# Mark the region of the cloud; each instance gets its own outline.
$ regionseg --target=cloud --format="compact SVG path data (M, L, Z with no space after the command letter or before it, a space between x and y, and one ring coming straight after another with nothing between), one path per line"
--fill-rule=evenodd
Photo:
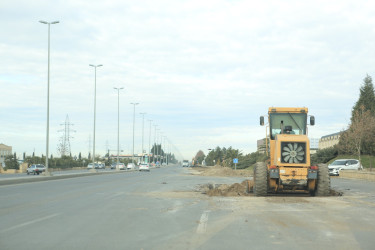
M60 20L59 24L51 25L51 82L50 98L51 151L55 152L60 134L61 125L68 113L75 130L71 145L75 154L89 151L89 136L93 136L94 69L88 64L104 64L97 71L97 152L104 154L108 147L115 148L117 140L117 92L112 88L119 85L125 88L120 94L120 142L129 153L132 147L133 109L129 102L139 102L136 111L135 143L137 152L141 150L142 121L139 112L147 112L146 119L151 119L176 146L184 157L193 156L200 149L216 146L234 146L247 153L256 150L256 140L264 137L264 130L258 126L259 116L266 114L269 106L306 106L316 118L318 124L309 131L315 137L337 132L349 122L351 109L359 95L359 88L366 73L374 74L373 44L375 19L372 14L373 4L367 1L317 1L309 3L298 1L157 1L90 1L54 1L15 1L0 4L2 39L0 43L0 90L1 142L13 146L14 151L31 153L34 149L41 154L45 149L47 65L47 26L40 24L39 20Z

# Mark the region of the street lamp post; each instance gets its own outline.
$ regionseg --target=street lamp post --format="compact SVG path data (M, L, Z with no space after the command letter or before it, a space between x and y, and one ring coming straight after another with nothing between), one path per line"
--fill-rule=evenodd
M150 147L151 139L151 124L152 120L148 120L150 123L149 140L149 146L148 150L149 160L147 161L150 161L150 157L151 151L150 153L151 149L151 145Z
M116 89L118 93L118 136L117 140L118 138L117 153L117 162L116 169L118 168L119 162L119 92L122 88L123 90L123 87L119 88L114 87L114 89Z
M147 113L139 113L141 114L143 118L142 127L142 160L143 162L144 152L144 115Z
M155 159L156 153L155 155L156 151L155 153L156 147L156 133L157 129L155 128L159 125L154 125L155 129L154 136L154 140L153 155L153 159L154 163L156 163Z
M98 65L89 64L91 65L88 65L95 68L95 86L94 90L95 88L94 95L94 125L93 142L93 160L94 168L92 169L95 169L95 139L96 123L96 71L97 67L99 67L104 66L100 64Z
M134 140L135 124L135 106L139 104L140 103L129 103L133 105L134 105L133 118L133 142L132 157L132 163L134 163Z
M45 171L45 175L51 175L49 171L48 172L48 167L49 147L49 105L50 79L50 25L59 23L59 21L48 22L44 21L39 21L40 23L49 25L48 26L48 78L47 97L47 119L46 138L46 157L45 166L46 170Z
M158 158L159 163L161 163L161 153L162 139L162 134L163 134L160 130L160 151L158 146L157 150ZM160 162L159 160L160 158ZM159 141L159 138L158 139Z

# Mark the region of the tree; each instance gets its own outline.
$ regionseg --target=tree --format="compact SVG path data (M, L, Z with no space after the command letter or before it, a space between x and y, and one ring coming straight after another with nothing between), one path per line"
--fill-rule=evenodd
M372 115L375 116L375 94L371 76L367 75L363 80L363 84L360 89L360 96L358 100L354 106L352 110L352 121L355 114L355 112L357 112L362 109L363 106L365 111L369 110Z
M16 157L16 153L13 154L15 155L10 155L6 156L4 161L5 165L5 170L8 169L17 169L18 171L19 167L19 164Z
M359 110L357 110L353 113L352 120L347 129L340 137L339 148L341 152L346 153L353 153L358 155L359 162L361 160L361 153L363 153L363 149L365 149L374 144L375 136L374 131L375 133L375 117L372 115L371 110L365 110L365 106L361 106Z
M311 155L311 164L314 165L321 163L326 163L332 159L338 156L338 147L336 144L335 146L323 149L319 149L315 154Z
M152 154L153 156L151 157L150 162L153 162L154 160L154 156L155 158L156 161L156 157L158 159L160 159L160 156L164 156L164 152L162 148L161 149L161 144L154 144L151 149Z
M234 166L233 159L238 158L241 156L242 156L242 154L238 149L234 149L231 147L229 147L229 148L225 150L224 160L223 162L224 166L230 167L233 168Z
M196 155L194 159L199 163L197 164L201 164L204 159L205 159L205 155L203 151L201 150L199 150Z

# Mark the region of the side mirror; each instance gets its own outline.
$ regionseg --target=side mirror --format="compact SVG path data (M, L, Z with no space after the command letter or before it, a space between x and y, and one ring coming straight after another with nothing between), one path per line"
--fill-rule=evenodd
M315 125L315 117L314 116L310 116L310 125L313 125L311 126Z
M260 116L260 125L263 126L264 124L264 117L262 116Z

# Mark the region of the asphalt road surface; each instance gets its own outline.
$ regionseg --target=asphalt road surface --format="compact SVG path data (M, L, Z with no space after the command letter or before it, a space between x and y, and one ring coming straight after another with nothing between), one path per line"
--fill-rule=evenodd
M294 196L245 197L209 197L196 190L198 185L210 183L230 184L244 180L244 178L226 177L209 177L190 175L188 168L174 167L167 167L144 172L124 172L109 174L0 186L0 249L166 249L362 249L374 249L375 241L375 183L363 181L337 178L332 178L332 186L338 191L342 191L344 196L318 197Z

